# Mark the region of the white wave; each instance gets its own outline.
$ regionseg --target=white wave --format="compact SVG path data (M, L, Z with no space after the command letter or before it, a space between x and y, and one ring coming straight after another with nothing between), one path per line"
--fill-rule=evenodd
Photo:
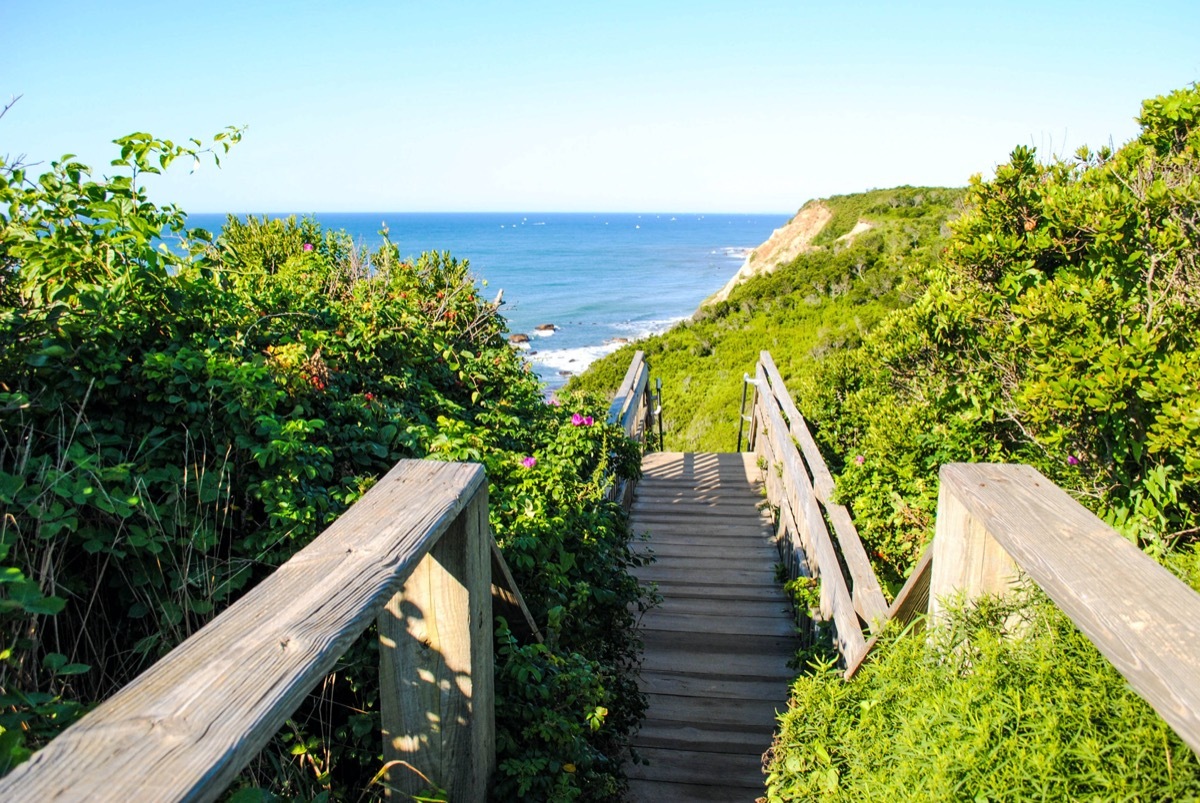
M664 332L679 322L687 320L687 316L680 316L671 318L620 322L613 325L615 329L631 333L630 339L635 340Z
M568 349L546 350L539 351L526 357L529 361L560 372L581 373L594 361L618 349L621 344L612 343L596 346L588 346Z

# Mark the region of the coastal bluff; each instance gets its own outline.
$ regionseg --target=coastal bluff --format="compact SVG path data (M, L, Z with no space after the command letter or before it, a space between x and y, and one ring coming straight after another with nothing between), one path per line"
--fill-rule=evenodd
M811 200L802 206L798 212L783 226L775 230L767 240L750 253L738 271L723 288L703 302L702 306L724 301L736 286L756 275L772 272L781 265L789 263L802 253L813 250L818 246L812 246L812 241L834 216L832 211L822 200Z

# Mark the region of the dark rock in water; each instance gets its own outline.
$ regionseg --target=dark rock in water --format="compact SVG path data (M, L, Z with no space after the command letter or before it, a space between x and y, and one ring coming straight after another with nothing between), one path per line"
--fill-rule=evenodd
M569 377L574 375L574 372L566 370L560 370L558 373L559 376Z
M547 331L551 332L556 331L558 327L555 324L541 324L536 326L535 330L544 332Z
M510 343L515 344L529 343L530 339L528 335L521 333L515 333L510 335L508 339Z

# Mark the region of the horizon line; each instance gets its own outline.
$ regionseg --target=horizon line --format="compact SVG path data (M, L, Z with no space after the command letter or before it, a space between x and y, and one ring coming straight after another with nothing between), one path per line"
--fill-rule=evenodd
M298 216L311 215L352 214L356 215L371 214L389 214L410 215L428 214L449 215L453 214L472 215L624 215L654 216L671 215L703 216L710 215L794 215L795 211L772 211L764 210L747 212L731 211L626 211L604 210L568 211L526 210L348 210L300 211L296 210L276 211L252 211L201 210L197 211L185 211L185 214L224 215L294 215Z

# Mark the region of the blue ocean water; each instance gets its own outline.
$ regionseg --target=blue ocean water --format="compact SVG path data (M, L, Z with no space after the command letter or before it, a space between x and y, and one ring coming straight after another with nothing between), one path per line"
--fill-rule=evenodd
M358 242L372 249L381 242L380 230L385 224L403 256L416 256L425 251L448 251L467 262L488 299L503 290L503 312L512 333L527 333L532 341L526 355L550 390L562 385L570 374L582 371L592 360L617 348L621 341L661 331L692 314L703 299L721 288L740 267L748 250L767 240L773 230L787 222L787 215L509 213L320 213L313 215L325 228L344 229ZM218 231L225 219L224 215L192 214L188 225ZM537 336L536 325L553 323L558 329L548 336Z

